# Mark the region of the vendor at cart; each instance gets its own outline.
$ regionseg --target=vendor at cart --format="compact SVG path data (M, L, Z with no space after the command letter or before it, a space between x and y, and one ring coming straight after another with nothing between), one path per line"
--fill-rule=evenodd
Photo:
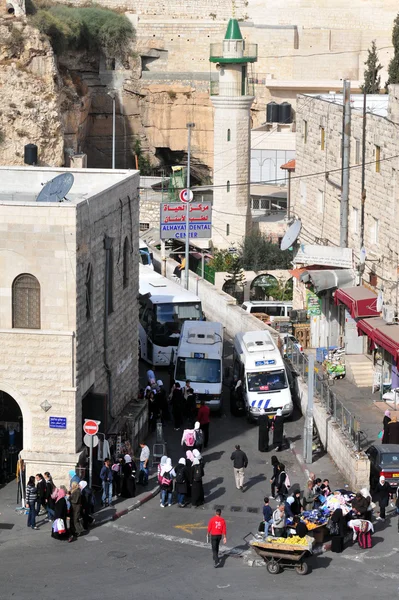
M293 522L293 526L290 530L291 533L292 531L292 535L299 536L300 538L304 538L308 533L308 529L304 521L301 520L299 516L295 515L294 518Z

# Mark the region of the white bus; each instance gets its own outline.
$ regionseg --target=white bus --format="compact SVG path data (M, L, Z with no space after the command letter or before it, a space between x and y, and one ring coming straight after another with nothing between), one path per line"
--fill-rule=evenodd
M201 321L195 323L186 321L183 325L176 355L176 362L174 379L183 387L188 379L196 395L198 404L203 398L211 411L220 411L221 407L223 364L223 326L219 323Z
M270 333L264 330L236 334L234 341L233 376L235 381L241 381L246 407L247 415L250 420L256 420L259 416L260 410L264 409L268 415L275 416L277 409L282 409L283 416L288 417L292 414L293 404L286 369L280 352Z
M145 241L140 238L139 242L140 262L142 264L146 266L147 266L153 270L154 268L152 260L153 259L153 255Z
M198 321L203 318L200 299L195 295L157 273L140 264L139 269L139 333L140 355L144 360L155 366L167 366L174 362L174 353L179 342L181 327L185 321Z

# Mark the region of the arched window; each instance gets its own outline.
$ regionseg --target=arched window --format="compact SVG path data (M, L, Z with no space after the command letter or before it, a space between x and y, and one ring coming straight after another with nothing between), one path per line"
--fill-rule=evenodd
M90 262L87 269L85 285L86 291L86 318L87 320L91 318L93 311L93 272L91 263Z
M231 132L230 127L227 131L227 141L230 142L231 140Z
M228 180L226 184L226 190L228 194L230 191L230 181Z
M12 287L12 328L35 329L40 329L40 285L38 281L33 275L27 274L20 274L14 281Z
M130 244L127 236L124 241L123 254L123 288L127 288L129 284L129 278L130 256Z

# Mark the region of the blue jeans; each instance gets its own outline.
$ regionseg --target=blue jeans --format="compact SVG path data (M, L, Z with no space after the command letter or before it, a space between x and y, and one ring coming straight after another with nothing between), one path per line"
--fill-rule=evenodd
M164 505L166 504L166 500L168 500L168 504L171 505L172 503L172 492L170 492L167 490L162 490L161 499L162 497L162 504Z
M36 525L36 513L35 502L31 502L27 505L29 506L29 511L28 515L27 526L30 527L34 528Z
M183 493L179 493L177 494L178 504L179 504L183 505L185 500L185 494Z
M149 472L148 467L144 467L144 461L140 461L140 471L143 471L145 475L143 478L143 485L147 485L148 483L148 478Z
M265 521L264 523L265 529L265 537L267 537L269 533L269 527L273 524L273 520L271 518L269 521Z
M47 507L47 516L49 520L54 520L55 516L55 513L53 509L49 508L48 504Z
M102 496L102 500L103 504L108 503L109 505L112 504L112 482L107 482L103 481L102 484L103 493Z

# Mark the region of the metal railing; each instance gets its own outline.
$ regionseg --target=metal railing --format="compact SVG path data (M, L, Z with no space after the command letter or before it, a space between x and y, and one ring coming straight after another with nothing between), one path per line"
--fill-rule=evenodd
M226 82L214 81L210 81L210 96L224 96L231 97L250 96L254 96L255 93L253 84L249 83L247 78L242 83Z
M362 446L360 422L344 405L333 390L333 383L323 371L318 366L318 371L315 370L314 377L314 392L324 408L338 426L347 439L353 443L355 451L360 451ZM301 353L292 341L287 340L286 355L288 359L305 382L308 382L309 375L308 358L305 354Z
M258 45L254 43L247 43L240 40L233 40L220 43L210 43L210 58L212 62L226 62L230 61L239 63L244 62L254 62L257 60L258 52Z

